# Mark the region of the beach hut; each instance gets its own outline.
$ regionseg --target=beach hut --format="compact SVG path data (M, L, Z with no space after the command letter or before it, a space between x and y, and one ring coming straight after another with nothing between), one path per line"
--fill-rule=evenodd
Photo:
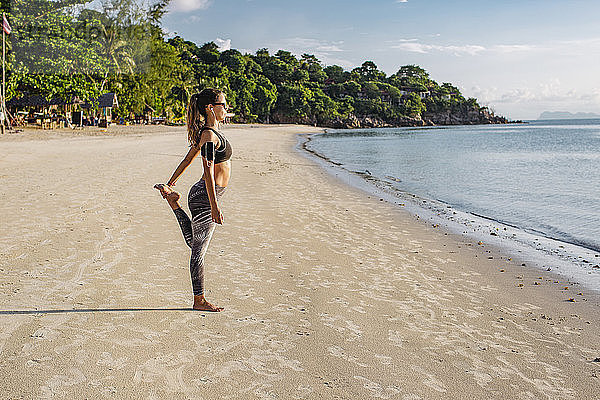
M106 127L112 122L112 109L118 107L118 102L117 97L115 93L105 93L97 99L100 112L100 121L99 125Z
M52 105L50 107L50 114L55 115L60 115L59 118L58 126L62 128L67 124L72 127L75 126L81 126L82 106L86 103L77 96L73 96L68 100L64 100L59 98L51 100ZM79 114L79 121L77 121L77 117Z
M19 98L13 98L7 102L7 106L13 115L20 115L19 121L23 124L30 123L37 124L44 129L52 129L58 127L64 127L70 119L71 113L84 102L78 96L71 96L66 98L60 97L55 97L49 100L40 95L26 95Z

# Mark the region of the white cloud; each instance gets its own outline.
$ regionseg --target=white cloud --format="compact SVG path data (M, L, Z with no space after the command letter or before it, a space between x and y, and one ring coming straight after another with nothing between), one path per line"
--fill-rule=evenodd
M399 43L391 46L391 48L412 52L421 53L429 53L433 51L448 52L457 55L475 55L486 50L485 47L477 45L463 45L459 46L455 45L448 45L446 46L421 43L411 40L402 39Z
M396 3L406 3L409 1L407 0L396 0Z
M218 46L218 50L222 52L222 51L226 51L231 49L231 39L226 39L216 38L214 41L214 43Z
M163 33L167 38L171 38L175 36L176 36L177 32L171 31L168 27L164 26L162 28Z
M524 44L509 44L486 46L475 44L453 45L442 45L422 43L418 39L399 39L392 43L391 48L411 52L426 54L436 52L442 52L451 53L457 56L466 55L477 55L484 52L493 53L500 53L504 54L509 53L526 52L530 52L544 47L534 45Z
M404 41L400 43L392 46L390 47L392 48L410 52L423 53L428 53L432 48L432 46L423 44L421 43Z
M517 119L535 119L542 111L600 112L600 75L597 70L597 61L600 56L600 36L551 39L540 38L535 41L531 38L489 40L474 37L463 42L457 38L453 41L444 33L443 38L434 38L427 36L406 36L401 40L392 40L381 43L382 53L416 63L426 63L433 76L439 77L438 81L449 81L464 88L463 92L466 97L476 97L482 105L488 105L502 115Z
M306 53L315 55L324 65L339 65L346 69L354 68L357 65L353 62L340 56L347 51L344 48L344 41L330 41L307 38L296 37L281 40L275 43L270 43L268 48L276 51L279 49L285 49L298 56Z
M175 12L187 12L196 10L205 9L209 7L211 3L211 0L172 0L169 6L169 10Z
M321 41L316 39L304 38L297 37L283 40L282 43L284 48L289 48L296 51L303 53L326 52L343 52L344 50L340 47L345 42L341 41L330 42L326 41Z
M524 118L523 113L529 113L525 118L535 118L543 111L555 111L559 110L575 112L580 111L597 112L600 107L600 89L594 89L584 92L568 88L564 88L559 79L551 79L537 85L520 87L502 91L495 87L487 87L473 86L466 94L477 98L481 104L489 105L493 108L509 111Z
M495 51L502 53L503 53L526 52L535 50L535 49L539 47L533 45L517 44L513 45L500 45L492 46L490 50Z
M600 38L597 37L593 38L582 39L570 40L566 40L560 41L557 43L562 44L569 46L577 46L575 47L583 46L590 47L588 46L596 47L600 45Z
M486 105L499 114L515 119L536 119L542 111L598 112L600 105L600 90L594 90L584 93L571 89L561 89L558 80L554 79L534 86L513 88L508 90L500 90L496 87L473 87L469 90L464 90L465 96L477 98L480 104Z
M463 55L477 55L483 53L511 54L522 53L542 52L566 55L578 55L587 54L600 51L600 38L593 38L580 40L560 41L532 44L504 44L488 45L472 44L450 45L441 45L421 42L417 39L412 38L410 39L400 39L393 41L389 41L391 44L389 48L424 54L439 52L451 53L458 56Z
M196 23L202 20L202 19L200 16L196 15L191 15L185 19L185 22L188 23Z
M328 55L320 54L315 54L316 57L326 65L337 65L342 67L347 70L349 70L357 66L358 64L349 60L345 59L332 57Z
M586 101L597 105L600 106L600 89L592 89L592 91L588 93L582 94L580 97L582 101Z

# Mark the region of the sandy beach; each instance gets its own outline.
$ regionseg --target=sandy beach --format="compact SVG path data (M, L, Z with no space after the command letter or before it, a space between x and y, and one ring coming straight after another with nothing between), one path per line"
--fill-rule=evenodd
M0 399L484 399L599 399L600 387L600 312L598 296L545 271L529 268L484 244L469 242L424 222L398 207L345 184L296 151L297 134L321 131L309 126L226 126L224 131L233 145L232 178L221 205L226 224L217 228L206 258L206 299L226 309L220 314L191 311L190 254L171 210L152 185L167 180L187 150L185 127L112 127L107 131L31 131L0 136L0 216ZM185 201L189 187L200 178L202 166L197 160L175 186Z

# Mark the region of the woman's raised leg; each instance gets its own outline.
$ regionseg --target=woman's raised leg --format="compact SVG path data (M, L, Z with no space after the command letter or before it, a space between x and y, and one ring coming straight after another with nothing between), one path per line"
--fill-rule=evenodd
M186 243L191 249L193 237L191 222L189 217L181 207L179 203L180 196L178 192L173 191L170 187L164 184L157 184L153 187L159 190L163 198L165 198L172 209L176 217L179 224Z

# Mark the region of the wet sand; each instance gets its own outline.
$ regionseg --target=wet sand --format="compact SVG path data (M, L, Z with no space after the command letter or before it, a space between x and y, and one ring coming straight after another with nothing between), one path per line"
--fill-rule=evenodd
M472 243L429 225L395 206L344 184L294 150L298 133L319 131L315 128L294 126L229 126L224 130L234 149L232 180L222 202L225 224L217 228L206 258L207 300L226 308L221 314L192 311L188 251L172 211L152 186L167 179L187 150L185 128L151 127L112 127L107 131L48 132L32 131L0 136L0 216L0 398L187 399L247 398L324 399L453 399L476 398L513 399L595 399L600 391L600 321L597 297L546 272L524 267L484 244ZM189 187L200 178L201 164L195 161L176 185L185 201Z

